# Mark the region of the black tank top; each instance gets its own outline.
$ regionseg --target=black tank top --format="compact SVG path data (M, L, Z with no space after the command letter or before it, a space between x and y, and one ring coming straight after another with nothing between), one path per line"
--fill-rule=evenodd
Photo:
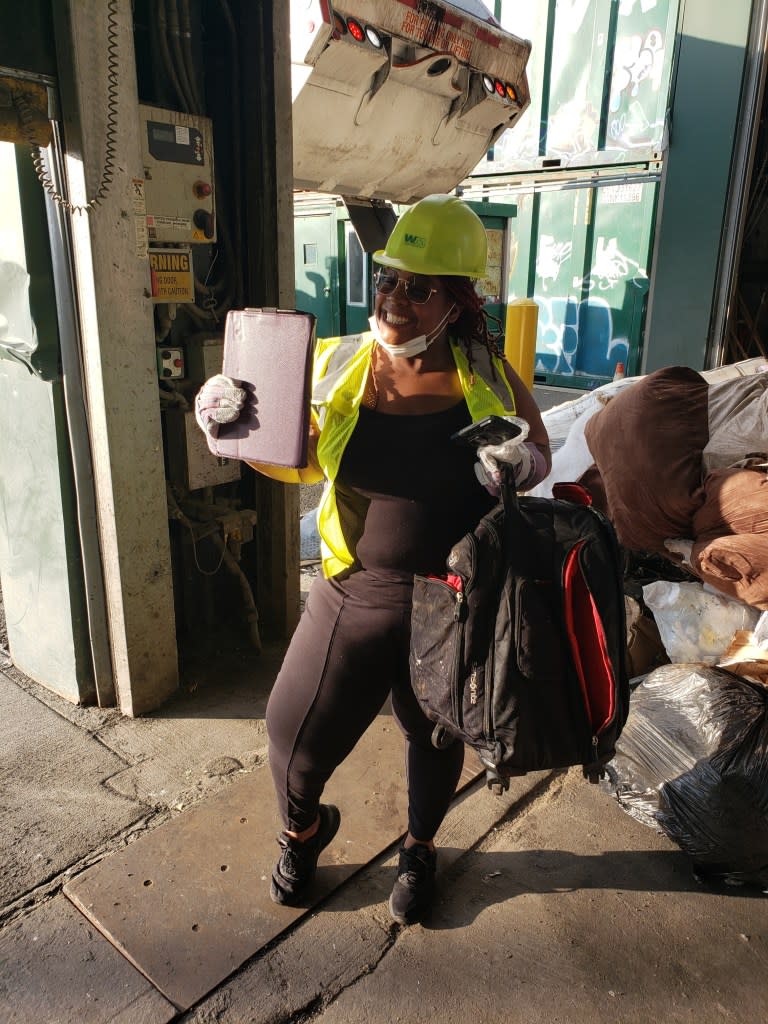
M494 506L494 500L478 482L474 473L475 453L449 440L452 434L472 420L464 400L446 411L421 415L387 415L361 407L358 422L345 450L337 479L337 495L343 520L345 502L359 507L361 497L368 501L364 524L356 548L358 562L363 568L409 573L438 573L445 570L445 560L452 546Z

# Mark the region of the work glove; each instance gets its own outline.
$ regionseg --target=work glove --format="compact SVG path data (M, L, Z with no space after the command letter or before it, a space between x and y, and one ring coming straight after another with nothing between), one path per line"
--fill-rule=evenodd
M217 374L206 381L195 398L194 412L196 421L202 430L211 436L216 437L218 425L232 422L238 418L242 410L246 397L246 391L231 378L221 374Z
M479 461L475 465L475 473L478 480L495 498L501 494L501 465L507 467L511 472L517 491L532 486L532 482L538 474L540 453L532 443L526 441L529 427L525 421L516 417L516 422L520 425L521 431L519 435L498 445L488 445L480 447L477 452Z

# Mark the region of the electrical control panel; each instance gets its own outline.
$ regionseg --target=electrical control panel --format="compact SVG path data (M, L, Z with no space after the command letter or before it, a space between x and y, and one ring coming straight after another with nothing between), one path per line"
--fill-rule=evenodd
M206 118L150 106L139 105L144 173L144 197L148 243L209 243L216 240L214 163L212 123Z
M162 379L181 379L185 377L185 362L183 349L176 347L170 347L162 346L157 348L157 356L158 376Z
M171 409L166 412L167 440L171 482L190 491L232 482L241 479L241 462L215 456L209 451L205 437L197 424L192 410Z
M221 335L209 334L201 332L187 338L185 343L186 355L186 371L189 379L200 384L211 377L222 372L223 352L223 339Z

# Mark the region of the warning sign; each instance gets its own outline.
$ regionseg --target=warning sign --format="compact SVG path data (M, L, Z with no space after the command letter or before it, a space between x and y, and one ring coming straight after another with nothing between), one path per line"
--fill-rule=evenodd
M179 248L161 249L153 248L149 252L152 297L154 302L181 303L194 301L194 285L191 248Z
M429 46L436 51L449 52L462 61L468 62L471 56L472 46L472 40L463 32L435 23L435 19L431 15L414 12L403 12L401 28L404 35L410 38L420 40L424 46ZM498 40L489 34L489 41L498 46Z

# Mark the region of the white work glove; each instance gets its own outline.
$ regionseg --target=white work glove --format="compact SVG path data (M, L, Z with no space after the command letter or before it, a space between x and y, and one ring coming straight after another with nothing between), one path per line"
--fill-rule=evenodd
M232 422L238 418L243 407L246 397L246 391L238 385L233 379L222 374L217 374L206 381L195 398L194 412L196 421L202 430L215 438L218 425Z
M501 490L501 474L500 465L504 464L512 469L513 477L516 487L530 478L534 469L534 456L530 447L525 443L530 426L522 419L514 418L521 431L519 435L500 444L481 446L477 451L479 462L475 463L475 473L478 480L494 497L499 497Z

